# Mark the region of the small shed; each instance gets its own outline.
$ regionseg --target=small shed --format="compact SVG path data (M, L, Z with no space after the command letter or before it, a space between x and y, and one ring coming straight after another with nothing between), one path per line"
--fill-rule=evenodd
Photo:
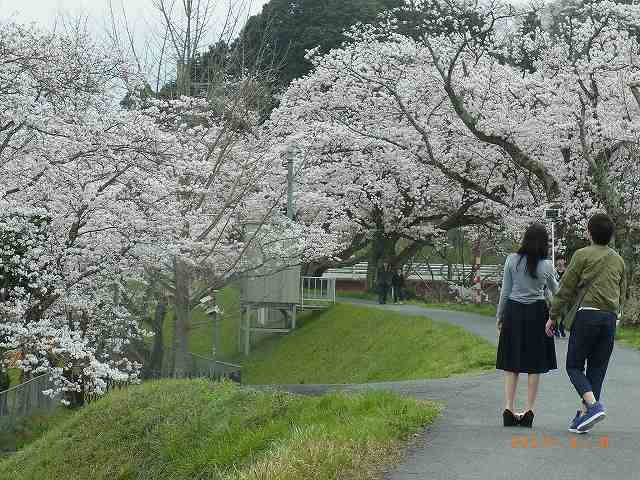
M240 281L241 289L240 297L241 309L240 334L240 350L246 355L250 354L251 345L258 335L269 334L288 333L296 327L296 312L301 300L300 281L301 267L291 267L270 274L246 276Z

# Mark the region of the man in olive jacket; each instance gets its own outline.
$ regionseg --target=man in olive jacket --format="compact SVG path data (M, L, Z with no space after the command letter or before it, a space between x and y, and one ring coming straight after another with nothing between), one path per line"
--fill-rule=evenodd
M589 220L588 229L591 245L575 252L560 284L560 289L553 299L550 318L546 328L548 336L552 336L563 312L570 309L578 296L580 285L589 284L573 324L565 324L571 333L568 344L566 367L571 382L582 399L581 409L576 414L569 427L569 431L575 433L586 433L597 423L605 418L606 412L600 398L604 379L614 344L616 325L623 306L626 293L626 276L624 259L608 246L614 234L614 222L605 214L596 214Z

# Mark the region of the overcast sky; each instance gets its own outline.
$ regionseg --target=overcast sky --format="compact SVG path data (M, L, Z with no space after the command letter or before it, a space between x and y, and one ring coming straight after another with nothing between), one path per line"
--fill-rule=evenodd
M61 16L87 17L89 29L98 37L105 38L110 26L109 0L0 0L0 21L11 18L20 23L29 23L34 22L44 29L55 27ZM136 53L141 67L152 83L157 71L157 53L160 49L158 32L164 32L160 14L154 7L155 0L110 0L119 22L119 32L121 45L125 42L126 36L122 27L125 11L127 23L133 34ZM220 38L220 32L226 18L230 2L237 7L242 4L242 24L249 15L261 12L262 6L270 0L210 0L215 9L207 36L201 40L201 48L205 49ZM173 70L170 66L162 69L162 77L167 80L174 76ZM180 7L181 0L166 0L167 6L176 1L176 7ZM240 28L235 28L236 35Z
M35 22L46 28L53 26L59 13L70 14L74 16L79 14L89 15L94 23L95 28L102 28L108 18L108 0L0 0L0 19L6 19L13 16L21 23ZM129 21L137 32L142 31L151 24L155 22L155 13L153 9L153 0L112 0L113 7L119 10L124 6ZM246 2L251 14L258 13L269 0L239 0ZM239 1L237 0L212 0L212 4L216 4L221 18L223 17L229 1Z

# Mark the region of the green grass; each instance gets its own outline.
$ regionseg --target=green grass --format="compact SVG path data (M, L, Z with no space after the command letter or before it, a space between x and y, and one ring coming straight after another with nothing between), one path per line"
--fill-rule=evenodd
M336 295L338 299L346 299L351 298L356 299L377 301L379 296L375 292L365 291L348 291L344 290L342 291L337 291Z
M631 327L623 326L618 328L616 336L619 341L624 344L629 346L640 350L640 327Z
M440 405L403 398L390 393L334 394L318 397L305 397L276 392L260 392L227 384L213 384L206 381L169 380L153 382L115 392L83 409L39 440L0 464L0 480L45 480L74 479L111 480L178 480L185 479L232 480L367 479L376 476L385 465L398 459L402 442L432 422L439 412Z
M68 418L72 415L72 411L61 407L51 411L45 411L34 413L28 416L16 419L12 419L8 417L0 417L0 452L12 452L23 448L38 439L46 432L54 426L59 424Z
M493 304L476 304L454 303L433 303L424 301L418 298L414 298L404 302L427 308L429 308L460 311L495 317L497 309L497 306ZM363 292L359 291L337 291L337 297L344 299L353 298L357 299L377 301L378 297L376 293L367 291Z
M459 311L494 317L497 315L497 306L493 304L473 304L451 303L429 303L418 300L411 300L409 303L428 308L438 309Z
M329 310L315 314L303 320L299 329L284 337L267 341L256 348L250 357L237 359L243 366L243 382L254 384L341 383L358 383L447 377L452 375L495 368L495 347L489 342L459 327L433 321L425 317L409 316L379 309L347 304L338 304Z
M12 386L18 385L20 382L21 376L21 372L19 369L15 368L10 368L8 371L9 381L9 385Z

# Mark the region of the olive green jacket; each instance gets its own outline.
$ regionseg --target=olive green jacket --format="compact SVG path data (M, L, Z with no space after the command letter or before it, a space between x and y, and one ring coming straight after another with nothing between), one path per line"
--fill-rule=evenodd
M592 245L575 252L567 269L561 280L559 290L552 300L551 313L551 319L557 324L564 312L570 310L576 300L579 285L583 282L593 280L587 291L581 306L595 308L621 315L626 293L626 278L625 263L618 253L606 246ZM601 267L599 263L611 250L612 254L604 260L605 264ZM601 273L595 278L600 268L602 268Z

